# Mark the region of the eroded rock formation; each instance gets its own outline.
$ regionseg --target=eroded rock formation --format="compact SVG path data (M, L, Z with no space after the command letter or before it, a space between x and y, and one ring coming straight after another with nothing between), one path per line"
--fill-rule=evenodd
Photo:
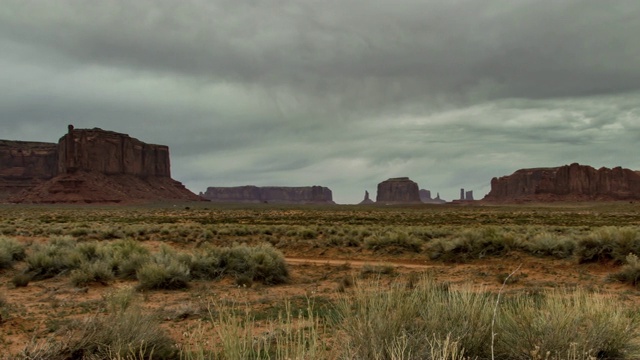
M429 204L441 204L446 203L446 201L440 198L440 194L438 192L436 198L431 198L431 194L430 190L422 189L420 189L419 192L421 202Z
M73 173L77 171L93 171L107 175L126 174L145 177L149 176L170 177L169 147L163 145L147 144L126 134L103 130L98 128L90 129L75 129L70 125L68 133L61 138L58 145L58 174Z
M208 187L206 191L201 196L213 202L240 203L278 203L301 204L333 204L332 196L332 192L329 188L320 186L294 187L282 187L274 186L260 187L248 185L249 186L227 187Z
M588 166L572 163L574 164L551 168L521 169L508 176L491 179L491 190L483 200L490 201L577 201L600 200L617 200L640 199L640 173L632 170L619 167L610 169L605 167L598 169Z
M361 205L368 205L375 204L375 202L374 201L370 199L370 196L368 191L365 191L365 195L363 200L358 204Z
M150 201L163 200L202 200L170 176L169 150L167 146L147 144L123 134L97 128L91 129L75 129L70 125L67 134L62 137L58 144L40 145L39 156L31 156L27 162L32 165L26 173L30 174L30 179L23 181L23 191L13 193L5 199L12 202L45 203L90 203ZM0 173L10 172L19 173L15 168L4 167L11 162L2 160Z
M0 201L6 200L7 198L20 192L34 187L39 184L54 177L57 173L57 144L53 143L18 141L0 140Z
M407 177L401 177L397 178L391 178L378 184L376 202L386 204L417 203L421 203L418 184L412 181Z

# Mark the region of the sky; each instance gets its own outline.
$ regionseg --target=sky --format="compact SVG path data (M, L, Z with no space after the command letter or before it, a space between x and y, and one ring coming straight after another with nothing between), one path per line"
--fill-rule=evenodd
M375 199L377 184L387 178L406 176L447 200L457 199L461 188L472 190L477 200L489 192L491 178L507 175L522 168L559 166L576 162L598 168L619 166L640 170L638 147L640 133L640 0L139 0L55 0L0 0L0 139L57 142L71 123L77 128L98 128L125 133L148 143L170 146L172 175L196 194L210 186L328 186L338 204L358 203L367 189Z

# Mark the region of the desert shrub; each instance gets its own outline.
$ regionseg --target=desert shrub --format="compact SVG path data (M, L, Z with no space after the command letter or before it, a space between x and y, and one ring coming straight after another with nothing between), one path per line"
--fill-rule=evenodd
M534 354L542 358L565 358L566 354L577 354L577 359L607 359L638 358L639 317L635 310L630 311L619 306L610 299L591 295L581 290L571 292L555 290L536 297L520 295L508 299L501 304L496 337L496 351L501 354L501 358L522 359L538 358Z
M519 243L511 234L503 232L494 227L485 227L467 230L451 239L435 239L428 244L426 251L430 258L434 260L440 260L452 262L464 262L475 259L480 259L489 256L500 256L504 255L510 251L518 249Z
M627 256L631 253L636 254L640 254L640 232L637 228L627 227L623 227L621 228L615 228L609 231L615 232L615 240L613 249L611 255L615 263L620 264L625 264Z
M15 287L26 287L32 279L32 275L27 273L19 273L12 277L11 282Z
M400 252L405 251L420 252L423 244L423 241L414 235L406 232L386 231L388 232L377 233L370 236L365 239L364 242L365 247L374 251L385 250L389 252Z
M636 228L624 227L604 227L595 230L588 234L585 238L578 241L576 253L579 263L613 261L619 264L623 264L628 253L640 253L640 233Z
M78 268L83 263L83 255L75 249L77 243L73 238L65 237L57 237L52 239L47 244L38 244L34 245L32 251L25 259L28 266L27 271L33 274L33 279L38 280L52 277L60 274L64 272Z
M629 254L626 259L626 263L619 271L615 273L610 275L610 278L614 280L629 284L636 287L640 287L640 261L637 255L633 254Z
M190 268L191 276L195 279L203 279L210 280L219 278L223 274L223 270L221 264L220 252L215 248L204 246L201 250L194 253L188 263Z
M26 256L25 249L26 247L15 239L7 237L0 236L0 269L13 267L14 262L23 260Z
M265 284L278 284L288 282L289 272L285 259L282 253L268 244L263 245L259 245L251 249L251 262L253 266L253 280L259 281Z
M188 266L178 260L176 254L163 245L160 252L153 256L153 260L144 264L137 270L136 275L139 282L139 288L143 290L158 289L182 289L187 287L191 278Z
M253 265L251 262L251 248L246 245L235 245L231 247L220 248L218 249L220 258L220 265L224 272L235 276L243 274L250 274L253 269Z
M247 276L254 280L267 284L278 284L288 281L289 273L284 257L282 253L269 244L265 244L252 247L245 245L235 245L229 248L220 248L215 250L218 254L221 273L232 275L237 278L240 276Z
M110 246L104 248L104 257L107 258L110 265L116 277L124 279L135 279L137 271L145 264L151 260L151 258L149 250L133 240L129 239L118 240L108 245Z
M105 261L97 261L95 262L83 262L79 268L72 271L70 276L72 284L78 287L87 285L91 283L99 283L105 285L114 278L114 274L110 265Z
M48 338L44 344L35 342L27 345L20 354L21 358L30 359L50 359L54 360L71 359L134 359L138 360L155 359L179 359L179 354L172 341L165 332L161 329L158 317L144 313L136 303L128 304L123 309L122 303L114 305L107 303L108 314L104 316L94 315L66 329L64 336Z
M190 279L188 269L183 264L175 263L170 264L168 267L155 263L151 262L143 265L137 272L137 278L139 282L139 288L143 290L160 289L182 289L188 287L188 283Z
M526 241L521 244L521 249L536 256L553 257L560 259L567 258L572 256L576 247L576 241L572 239L553 233L544 232L533 235L532 239Z

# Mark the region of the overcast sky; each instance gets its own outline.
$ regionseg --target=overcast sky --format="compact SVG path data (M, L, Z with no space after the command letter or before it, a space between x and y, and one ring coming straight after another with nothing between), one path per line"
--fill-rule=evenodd
M640 0L249 0L55 0L0 0L0 139L57 142L71 122L78 128L99 128L126 133L145 142L170 146L173 177L198 194L209 186L267 185L297 186L320 185L331 188L337 203L358 203L368 189L374 199L378 183L390 177L406 176L449 201L458 197L460 188L474 191L475 198L482 198L490 189L490 178L510 174L521 168L558 166L575 162L588 165L640 169Z

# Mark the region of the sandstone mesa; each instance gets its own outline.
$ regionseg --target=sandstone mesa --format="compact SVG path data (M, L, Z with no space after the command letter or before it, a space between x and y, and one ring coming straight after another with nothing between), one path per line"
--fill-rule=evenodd
M67 133L56 143L47 143L0 140L0 200L18 203L117 203L143 201L176 200L196 201L201 199L187 189L179 182L172 179L170 172L169 147L163 145L147 144L126 134L103 130L98 128L88 129L76 129L70 124Z
M558 167L544 168L520 169L510 175L491 179L491 191L484 197L482 201L497 202L517 202L586 201L640 200L640 172L620 167L596 169L590 166L575 163Z

